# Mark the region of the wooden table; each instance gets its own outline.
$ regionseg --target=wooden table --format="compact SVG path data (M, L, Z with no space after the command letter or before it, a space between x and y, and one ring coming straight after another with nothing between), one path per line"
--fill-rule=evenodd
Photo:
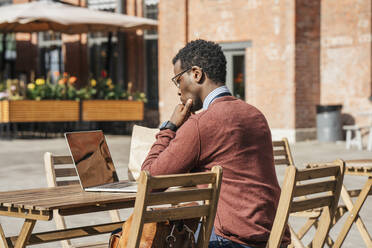
M372 195L372 160L350 160L346 162L346 168L345 175L363 176L368 177L362 189L360 190L347 190L345 186L343 185L341 193L341 197L346 206L348 210L349 214L343 226L341 231L338 236L333 247L341 247L350 229L354 222L355 222L360 233L367 247L372 247L372 242L371 237L366 228L362 220L359 215L359 211L360 211L368 195ZM350 197L357 197L357 198L354 204Z
M60 215L64 216L95 212L116 209L129 208L134 206L135 198L135 193L121 193L83 192L80 186L64 186L52 188L44 188L4 192L0 192L0 215L25 219L24 223L18 236L10 237L5 237L3 229L0 223L0 247L8 248L15 247L23 247L30 245L87 236L96 235L110 232L122 226L122 222L110 223L91 226L86 226L74 228L33 234L32 232L37 220L50 221L53 217L53 211L57 211Z

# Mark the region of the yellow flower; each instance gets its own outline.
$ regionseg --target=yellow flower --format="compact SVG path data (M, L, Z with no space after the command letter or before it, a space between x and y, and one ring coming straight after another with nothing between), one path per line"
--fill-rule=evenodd
M142 92L141 91L140 96L141 98L145 98L145 94Z
M41 85L45 84L45 80L41 78L36 79L36 83L35 81L36 85Z
M109 87L111 89L115 88L114 87L114 85L110 84Z
M35 84L31 83L27 85L28 89L33 90L35 88Z
M98 84L97 83L95 79L91 79L91 81L90 82L92 87L94 87Z
M110 78L106 81L106 85L110 87L111 89L112 81Z

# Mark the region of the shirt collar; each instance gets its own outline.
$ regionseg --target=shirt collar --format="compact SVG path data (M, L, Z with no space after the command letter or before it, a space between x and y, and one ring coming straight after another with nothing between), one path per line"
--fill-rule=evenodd
M203 106L203 110L207 110L209 106L212 102L218 98L226 95L227 94L231 94L229 90L226 85L219 87L215 89L207 95L208 96L204 99Z

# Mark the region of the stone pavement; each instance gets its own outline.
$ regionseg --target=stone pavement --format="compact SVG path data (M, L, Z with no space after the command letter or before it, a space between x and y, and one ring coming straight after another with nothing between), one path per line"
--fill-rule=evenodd
M65 140L61 138L56 139L4 140L0 140L0 191L46 187L47 183L45 177L43 162L43 154L48 151L58 155L69 154ZM295 162L298 167L303 167L306 162L314 162L331 161L338 158L345 159L372 159L372 152L353 150L346 150L344 142L336 143L320 143L313 141L292 144L291 147ZM129 156L130 136L112 136L108 135L107 140L120 179L126 179L127 175L127 167ZM92 224L104 222L105 219L110 217L105 213L96 213L82 216L66 217L68 226L79 226L79 223L87 223ZM18 234L23 221L5 217L0 217L0 222L7 236ZM353 226L345 241L343 247L365 247L357 228ZM372 235L372 196L366 202L360 214L368 230ZM344 182L347 188L354 188L359 187L364 183L365 177L346 176ZM38 221L35 227L35 231L47 231L54 226L54 221L44 222ZM72 243L89 243L99 240L108 240L108 235L103 235L98 237L75 240ZM334 238L346 218L344 216L339 223L332 229L331 234ZM298 218L291 218L290 222L295 229L299 227L304 221ZM60 247L60 243L56 242L44 245L36 245L31 247ZM283 180L284 169L281 168L277 170L279 181ZM121 217L125 218L130 214L131 210L120 210Z

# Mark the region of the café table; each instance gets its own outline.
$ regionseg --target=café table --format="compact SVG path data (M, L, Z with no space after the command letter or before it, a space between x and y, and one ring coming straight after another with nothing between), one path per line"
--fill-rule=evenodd
M368 247L372 247L372 242L371 237L362 220L359 213L364 204L367 197L372 194L372 159L362 159L358 160L346 160L345 162L346 166L345 171L345 175L367 177L363 187L360 189L352 190L348 190L343 183L341 194L341 198L346 206L348 214L349 213L345 222L342 227L341 231L339 232L336 240L332 246L333 248L337 248L341 247L354 222L355 222L358 229L367 248ZM309 168L318 166L318 164L309 164L307 167ZM355 204L352 200L353 197L357 197Z
M349 213L347 218L341 230L338 235L333 247L341 247L348 233L354 222L355 222L358 229L367 248L368 247L372 247L372 242L371 237L362 220L359 213L367 197L372 194L372 159L366 159L362 160L345 160L346 166L345 175L358 176L367 177L363 187L359 190L347 190L345 186L343 185L341 193L341 197L347 208ZM350 199L353 197L357 197L355 203Z
M53 211L57 211L60 215L65 216L96 212L117 209L130 208L134 206L136 193L118 193L96 192L86 192L81 189L80 185L64 186L50 188L42 188L12 191L0 192L0 215L5 216L24 219L24 223L18 235L11 237L6 237L0 222L0 247L9 248L14 247L19 248L27 245L31 245L68 239L108 233L120 227L123 222L108 223L91 226L84 226L60 230L55 230L39 233L32 233L36 221L50 221L53 217Z

